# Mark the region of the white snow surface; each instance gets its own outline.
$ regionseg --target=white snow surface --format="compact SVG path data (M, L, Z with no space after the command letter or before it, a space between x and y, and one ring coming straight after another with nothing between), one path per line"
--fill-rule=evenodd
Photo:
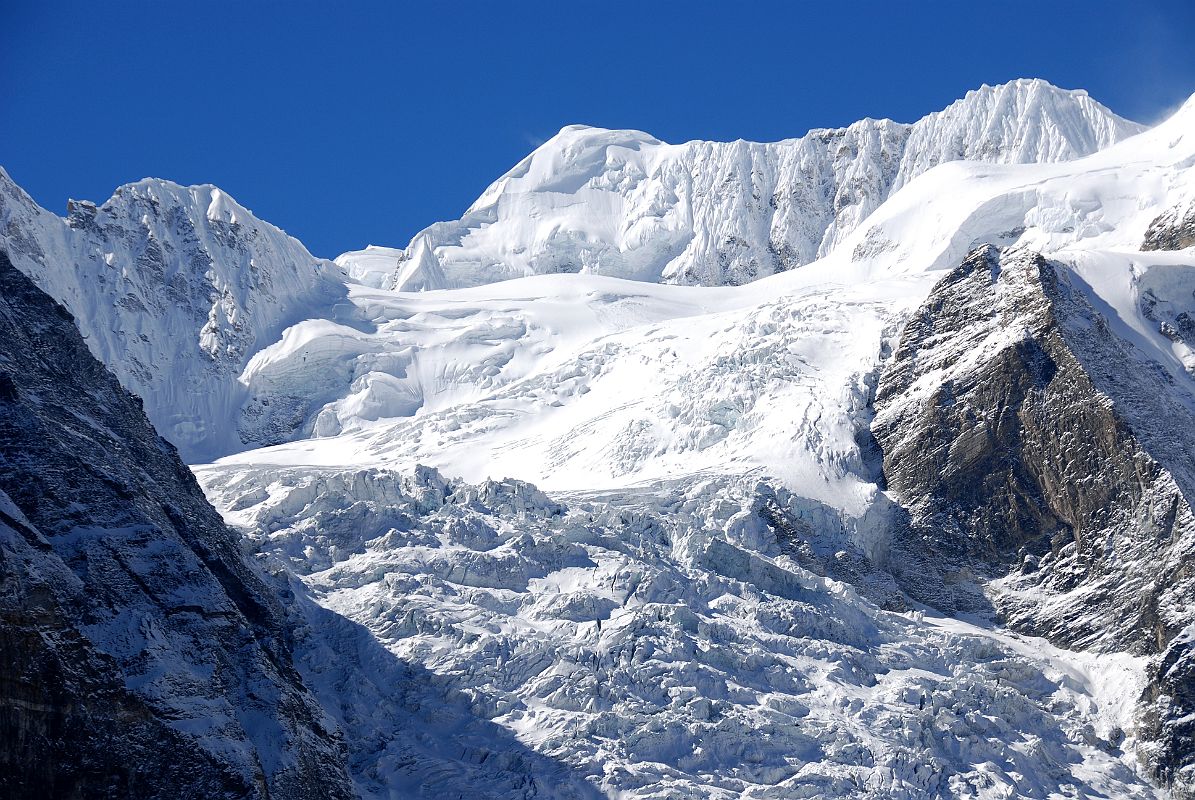
M263 551L287 564L327 607L365 626L394 654L435 674L446 692L471 697L474 712L578 776L561 796L731 797L1154 797L1133 757L1134 704L1143 684L1145 660L1122 654L1071 653L976 622L885 612L864 597L878 576L864 573L855 588L823 576L833 565L883 561L886 500L859 434L868 426L871 388L906 319L942 273L980 243L1037 250L1069 266L1119 336L1171 375L1176 396L1188 404L1193 389L1190 347L1160 332L1157 318L1176 319L1195 305L1195 255L1140 251L1149 221L1188 200L1195 180L1195 99L1166 123L1085 157L1057 164L946 163L913 178L822 257L805 267L735 287L679 286L599 275L539 275L473 287L400 293L359 281L348 288L354 326L317 318L295 325L250 360L240 378L255 399L306 403L305 438L195 467L212 501ZM384 797L387 785L415 786L382 746L367 761L361 791ZM421 774L414 792L432 795L460 784L448 773ZM797 521L795 531L766 524L758 511L770 502ZM386 723L368 714L352 717L361 732Z
M867 412L871 383L909 314L941 274L981 243L1032 249L1071 265L1122 332L1181 380L1189 381L1190 354L1141 313L1141 295L1152 291L1175 316L1191 306L1189 252L1140 252L1139 245L1150 221L1189 195L1195 154L1195 104L1188 103L1172 120L1081 160L1042 165L943 164L909 183L827 256L800 269L737 287L685 287L588 275L541 275L463 289L399 292L350 283L347 290L354 326L319 318L294 325L250 360L240 378L257 403L306 402L304 439L227 457L214 468L254 465L409 468L423 463L469 481L516 476L549 490L608 489L649 483L683 474L764 472L851 515L864 514L874 493L854 440Z
M642 132L569 125L492 184L458 221L436 223L415 236L405 250L375 247L342 255L336 261L363 284L410 290L464 287L533 274L580 272L649 281L710 285L741 284L814 261L828 254L891 194L936 165L957 160L1011 164L1059 162L1086 155L1140 131L1141 126L1118 117L1081 91L1067 92L1040 80L1020 80L999 86L986 86L911 125L869 118L839 130L817 129L800 138L773 143L695 141L674 146Z
M407 705L430 710L464 694L476 716L502 726L535 751L567 766L578 781L539 787L548 797L711 798L870 797L1157 797L1137 773L1132 756L1132 700L1143 688L1141 658L1076 654L965 622L881 611L850 587L800 567L792 557L794 541L762 523L756 511L761 496L820 527L830 548L850 546L806 500L749 479L681 480L636 491L547 495L520 481L453 483L427 467L404 472L276 467L267 486L252 472L207 474L208 490L259 547L293 568L323 605L366 626L393 654L438 676L437 684L405 687ZM374 689L354 687L363 697L345 702L350 740L380 742L361 759L359 788L364 796L384 796L395 785L428 797L462 790L460 770L434 770L394 758L416 734L375 713ZM343 667L323 659L303 667L316 685L344 686ZM499 763L504 751L497 740L475 755ZM466 796L511 796L474 782Z

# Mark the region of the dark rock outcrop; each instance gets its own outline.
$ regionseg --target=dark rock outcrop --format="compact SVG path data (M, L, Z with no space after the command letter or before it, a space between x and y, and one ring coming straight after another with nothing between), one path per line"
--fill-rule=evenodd
M900 346L878 384L873 432L882 450L888 490L904 509L891 542L890 567L905 591L918 600L949 611L994 612L1012 627L1072 647L1164 654L1192 620L1191 598L1195 597L1195 420L1174 377L1115 333L1110 322L1095 309L1077 276L1033 253L1004 253L984 246L944 277L907 325ZM1151 762L1161 781L1182 783L1177 770L1195 759L1177 729L1160 720L1179 718L1192 710L1190 656L1166 654L1146 698L1156 721Z
M1195 245L1195 202L1188 202L1185 207L1179 206L1169 209L1151 221L1145 234L1141 249L1145 251L1178 250Z
M1170 642L1161 656L1151 663L1149 670L1149 682L1142 700L1141 725L1137 735L1144 741L1139 749L1144 761L1149 764L1158 782L1172 788L1176 797L1187 799L1195 796L1191 766L1195 759L1195 674L1195 626L1190 626Z
M238 541L207 502L173 447L157 436L140 405L90 353L69 314L0 254L0 796L15 798L73 797L335 798L352 796L340 734L302 683L292 661L290 630L273 591L241 553Z

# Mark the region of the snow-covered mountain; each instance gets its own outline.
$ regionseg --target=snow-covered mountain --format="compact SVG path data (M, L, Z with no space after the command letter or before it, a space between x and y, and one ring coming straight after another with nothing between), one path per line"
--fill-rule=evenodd
M295 280L304 320L260 327L234 378L242 398L222 424L244 442L277 442L192 467L208 496L263 564L292 585L296 670L344 736L354 786L362 796L757 797L1195 797L1195 604L1191 597L1195 430L1195 97L1161 126L1141 132L1086 97L1033 81L983 89L912 126L871 121L774 145L662 144L644 134L568 128L493 186L461 222L433 225L405 251L365 250ZM4 237L27 251L35 211L9 200ZM776 275L777 240L801 254ZM742 237L742 260L718 258L731 236ZM84 332L108 314L99 300Z
M1065 92L1040 81L1019 81L998 87L985 87L911 126L867 119L840 131L814 131L802 138L773 144L695 142L674 147L637 132L568 127L489 188L460 222L434 224L403 251L372 249L337 259L350 275L366 284L411 290L475 285L527 274L581 271L642 280L716 285L742 283L825 256L891 193L937 163L961 158L1005 163L1052 162L1084 155L1139 130L1080 92ZM340 268L311 256L299 242L255 216L215 186L184 187L152 178L122 187L101 206L73 200L64 219L42 209L0 169L0 243L16 264L72 311L94 354L145 401L150 418L191 463L312 433L311 402L320 392L307 387L300 395L277 391L279 379L244 369L290 325L309 319L325 319L342 329L369 330L354 304L344 302L347 291ZM340 382L343 370L335 368L316 383Z
M119 188L102 206L72 200L65 219L43 210L0 169L0 244L16 265L72 312L93 353L116 373L122 383L143 398L151 421L190 460L206 460L257 442L279 441L275 433L240 414L247 397L237 377L255 352L276 340L287 326L311 317L330 315L345 292L339 270L331 263L313 258L298 241L257 218L215 186L184 187L162 180L145 180Z
M843 130L817 130L802 138L764 146L746 142L693 142L671 147L640 133L568 127L493 185L462 220L428 227L405 251L367 250L337 259L357 281L406 289L471 286L519 275L571 271L709 285L744 282L824 256L896 189L940 161L964 158L1014 163L1058 161L1088 153L1139 130L1080 92L1065 92L1038 80L982 89L913 125L867 119ZM327 319L345 329L368 330L347 295L341 270L310 255L303 246L211 185L187 188L155 178L122 187L101 206L72 200L65 220L41 208L0 169L0 243L19 267L72 311L94 354L146 402L148 416L192 463L312 433L311 400L317 393L258 392L253 380L278 381L244 371L254 356L278 340L287 326L312 318ZM72 271L46 264L73 264Z
M414 237L405 250L375 247L342 255L336 260L353 276L369 285L415 290L474 286L525 275L581 272L639 280L708 285L741 284L825 257L888 197L917 176L942 163L958 160L1005 164L1056 163L1092 153L1143 129L1117 116L1081 91L1064 91L1040 80L1020 80L1000 86L986 86L911 125L867 118L840 130L815 129L801 138L766 144L739 141L666 144L643 132L568 126L491 185L459 220L434 224Z
M425 463L474 481L511 474L550 489L621 486L695 471L740 472L760 468L803 482L820 499L838 496L838 481L853 482L863 471L855 437L883 362L905 322L941 276L982 244L1033 250L1067 262L1129 331L1147 331L1148 353L1180 384L1189 380L1193 354L1183 334L1169 339L1145 313L1141 294L1181 333L1189 304L1171 251L1139 250L1147 234L1188 202L1195 145L1185 127L1193 110L1188 106L1164 125L1085 158L1054 165L946 164L913 181L858 227L833 254L803 268L738 287L682 287L585 275L546 275L464 289L402 293L350 284L347 299L370 324L368 331L314 319L297 325L248 363L243 378L259 399L283 398L288 407L308 397L307 420L314 437L226 459L351 466Z

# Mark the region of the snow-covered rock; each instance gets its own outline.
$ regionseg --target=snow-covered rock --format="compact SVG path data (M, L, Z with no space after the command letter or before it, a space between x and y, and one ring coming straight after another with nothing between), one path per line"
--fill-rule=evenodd
M292 435L292 422L281 415L241 417L248 393L238 379L245 364L259 349L276 340L287 326L310 317L334 315L337 302L345 295L342 273L332 264L312 257L298 241L257 218L213 185L185 187L165 181L148 179L122 187L103 205L71 200L65 220L43 210L0 169L0 246L18 267L72 312L94 355L111 368L124 385L143 397L150 420L190 461L205 460L251 445L280 441Z
M901 344L879 382L873 431L881 447L889 492L907 514L895 524L887 562L898 581L914 596L940 609L996 610L1009 626L1085 649L1161 654L1194 621L1190 598L1195 595L1195 520L1190 499L1195 496L1195 384L1172 362L1169 369L1116 330L1117 321L1096 311L1093 294L1077 274L1032 252L1001 253L989 246L976 251L939 283L905 329ZM1180 774L1187 761L1172 738L1152 765L1156 775L1190 789ZM1180 694L1165 700L1153 692L1161 717L1185 718L1192 710L1191 701Z
M139 403L89 352L68 314L0 254L0 709L0 794L6 797L257 798L282 797L315 800L352 797L343 744L335 726L298 676L286 613L270 584L244 556L237 536L224 525L173 448L155 434Z

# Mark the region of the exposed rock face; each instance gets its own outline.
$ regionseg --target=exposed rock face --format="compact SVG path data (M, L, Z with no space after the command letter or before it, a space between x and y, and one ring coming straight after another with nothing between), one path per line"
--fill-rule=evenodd
M1177 771L1192 760L1189 726L1172 724L1191 710L1191 659L1179 635L1192 621L1191 597L1195 597L1195 519L1190 502L1195 485L1195 424L1185 387L1114 332L1112 324L1092 307L1077 275L1032 253L1003 253L987 246L976 251L939 283L905 329L900 346L878 384L873 431L881 448L889 491L908 512L892 541L890 568L911 596L942 609L972 611L993 608L1015 628L1073 647L1165 654L1150 691L1152 733L1162 741L1148 753L1158 777L1189 788Z
M1185 203L1181 203L1161 214L1152 221L1147 230L1141 248L1146 251L1169 250L1179 250L1195 245L1195 197Z
M274 594L242 556L237 539L207 502L173 447L157 436L139 404L90 353L67 313L0 254L0 794L14 798L72 797L339 798L352 796L339 732L305 688L292 662L291 637Z
M1195 797L1191 771L1191 765L1195 748L1195 718L1191 713L1195 705L1195 627L1190 626L1171 642L1159 659L1151 666L1148 685L1142 701L1144 705L1140 735L1147 742L1139 748L1159 783L1170 787L1179 799Z

